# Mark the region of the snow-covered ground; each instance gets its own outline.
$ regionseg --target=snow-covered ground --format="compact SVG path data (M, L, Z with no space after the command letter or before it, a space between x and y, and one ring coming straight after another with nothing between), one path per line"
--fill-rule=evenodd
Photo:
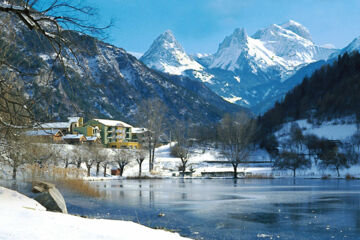
M190 158L187 167L187 171L191 168L195 171L192 175L192 177L201 177L203 172L224 172L233 171L231 164L217 163L214 161L227 161L220 155L220 150L210 146L196 146L190 149ZM179 176L178 166L181 164L181 160L170 155L170 144L167 144L156 149L154 169L151 175L149 174L148 167L148 158L143 163L143 175L149 176L164 177L170 177ZM250 172L253 174L267 174L271 172L271 168L267 167L258 167L255 165L251 165L244 167L239 167L238 172ZM270 161L269 157L266 151L258 150L251 155L251 161ZM125 168L124 176L138 176L138 166L136 162L133 162ZM175 142L171 144L174 146Z
M307 122L307 120L299 120L294 123L298 123L303 132L304 135L309 134L314 134L318 136L318 137L322 137L333 140L339 140L343 141L350 137L356 132L357 128L356 124L349 118L345 119L339 119L330 121L326 121L319 125L315 125ZM282 128L278 131L274 134L280 139L287 136L290 131L291 125L294 122L284 124Z
M320 124L314 124L310 123L306 120L299 120L292 122L284 124L281 129L276 132L275 135L279 142L286 142L289 136L291 125L296 122L302 130L304 135L313 134L321 138L324 138L332 140L338 140L344 142L349 140L356 131L357 131L358 127L355 121L354 117L349 116L339 119L334 119L330 121L325 121ZM296 171L299 177L321 177L325 175L330 175L333 177L337 176L335 170L327 169L320 169L313 163L311 169L301 170ZM342 178L347 174L360 178L360 167L359 163L356 165L354 165L347 169L344 169L340 171ZM292 174L290 171L273 171L274 177L289 176Z
M59 213L49 212L42 206L34 200L27 197L17 192L1 187L0 188L0 239L5 240L17 240L34 239L38 240L59 239L78 239L95 240L103 239L109 240L113 239L120 240L148 239L165 240L173 240L188 239L182 237L178 234L165 231L152 229L133 222L125 221L98 219L90 219Z
M220 150L213 145L209 144L207 145L195 145L191 150L190 158L187 169L193 168L194 172L191 177L202 177L202 172L226 172L233 171L231 164L217 163L215 161L227 161L221 155ZM324 122L320 125L311 124L304 120L300 120L296 121L305 134L314 134L320 137L324 137L329 139L345 141L351 137L356 132L357 128L353 118L345 118ZM142 165L142 176L157 177L175 177L179 176L178 168L181 163L180 159L170 156L170 148L176 143L172 143L160 147L156 149L154 170L149 174L149 168L148 159L146 158ZM255 164L239 165L238 172L243 172L244 174L261 175L271 175L275 177L292 177L292 171L281 171L273 170L270 163L266 164ZM336 176L335 171L329 170L320 170L314 163L311 169L297 171L297 177L320 177L327 175ZM271 160L268 153L260 148L251 153L249 161L254 162L268 162ZM137 177L139 169L137 163L134 158L125 168L123 177ZM275 134L279 141L287 141L290 131L291 123L287 123L278 131ZM360 178L360 166L356 165L341 171L343 178L347 173ZM91 173L92 176L85 179L92 180L102 180L117 179L118 177L111 176L103 177L103 169L101 168L99 177L95 177L95 166L93 166ZM71 145L55 145L70 156L70 161L75 146ZM7 178L11 177L11 171L12 170L0 165L0 178ZM110 164L106 172L110 174L111 168L117 168L116 164ZM19 179L23 178L22 173L27 168L23 166L23 170L18 171ZM110 153L113 149L104 149ZM81 168L86 169L85 163Z

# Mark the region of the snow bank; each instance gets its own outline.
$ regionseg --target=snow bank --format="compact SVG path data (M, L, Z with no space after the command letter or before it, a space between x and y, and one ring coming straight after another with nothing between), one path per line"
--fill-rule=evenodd
M50 239L83 239L90 240L94 239L119 240L147 239L166 240L178 240L185 239L178 234L149 228L129 221L106 220L102 219L88 219L60 213L48 212L37 202L17 192L1 187L0 188L0 239L4 240L27 239L47 240Z

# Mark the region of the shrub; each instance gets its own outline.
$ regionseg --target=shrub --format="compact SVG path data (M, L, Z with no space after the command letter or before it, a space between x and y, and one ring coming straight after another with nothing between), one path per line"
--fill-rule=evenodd
M326 180L326 179L330 179L331 175L323 175L321 178L321 179Z
M345 179L348 180L352 180L357 179L355 177L350 174L346 174Z

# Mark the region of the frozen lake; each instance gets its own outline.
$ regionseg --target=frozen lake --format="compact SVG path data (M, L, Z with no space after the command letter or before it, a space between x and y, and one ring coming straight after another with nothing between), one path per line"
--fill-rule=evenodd
M197 239L360 239L360 181L330 180L279 179L269 180L195 179L166 179L164 180L127 180L96 182L91 183L107 195L104 199L98 199L86 198L78 195L63 191L70 213L92 216L93 217L129 220L153 227L170 229L177 231L182 235ZM121 234L121 230L114 230L114 234ZM166 214L162 217L158 217L159 213ZM23 187L18 184L20 192Z

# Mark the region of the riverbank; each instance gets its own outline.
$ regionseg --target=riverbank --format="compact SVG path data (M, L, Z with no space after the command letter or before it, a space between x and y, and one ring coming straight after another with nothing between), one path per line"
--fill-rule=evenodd
M133 222L128 221L97 219L89 219L71 215L46 211L45 208L35 201L15 191L0 186L0 227L0 239L8 240L9 239L35 239L40 240L55 239L84 239L89 240L94 239L118 240L146 239L169 240L184 240L189 238L183 238L178 234L160 230L152 229Z

